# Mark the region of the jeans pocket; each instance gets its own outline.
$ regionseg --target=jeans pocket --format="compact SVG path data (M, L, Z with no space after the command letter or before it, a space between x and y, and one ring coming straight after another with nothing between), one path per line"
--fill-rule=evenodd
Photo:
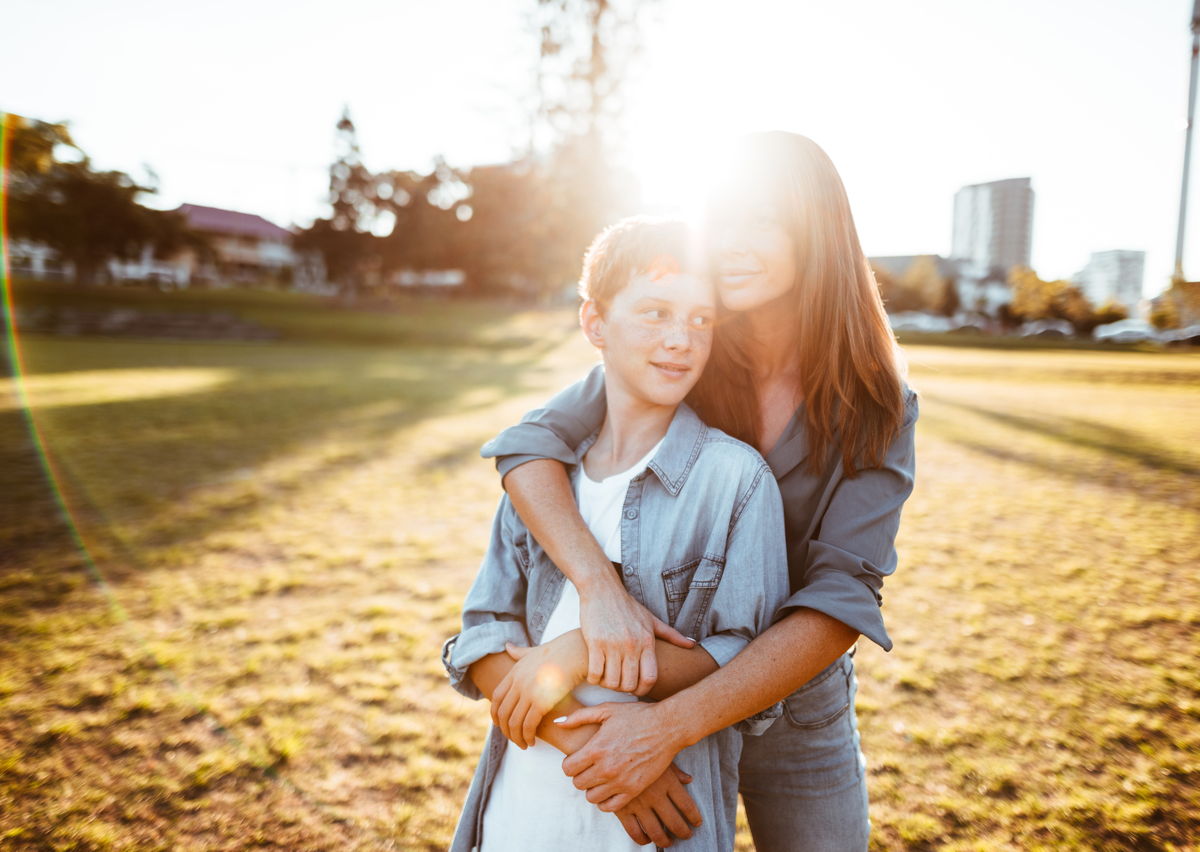
M840 659L783 701L783 714L788 723L795 728L813 730L830 726L846 715L850 708L850 687L847 675Z

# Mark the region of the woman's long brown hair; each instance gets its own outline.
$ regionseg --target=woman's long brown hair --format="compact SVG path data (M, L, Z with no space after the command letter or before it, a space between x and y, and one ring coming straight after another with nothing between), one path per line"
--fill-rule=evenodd
M773 198L796 248L797 281L788 299L797 321L796 353L800 388L809 441L808 472L820 476L833 448L840 448L845 473L853 478L860 468L879 467L904 418L904 367L874 279L858 238L845 188L830 158L816 143L803 136L779 131L749 135L741 140L742 168L735 192L764 191ZM726 311L720 321L707 368L688 400L708 423L755 446L761 433L761 409L747 353L748 330L743 315Z

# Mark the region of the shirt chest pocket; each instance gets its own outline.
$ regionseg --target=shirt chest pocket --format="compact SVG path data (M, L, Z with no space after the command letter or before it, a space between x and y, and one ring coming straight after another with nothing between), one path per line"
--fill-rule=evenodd
M663 571L662 577L665 591L669 624L691 638L698 640L704 638L698 634L721 579L724 568L724 560L705 556Z

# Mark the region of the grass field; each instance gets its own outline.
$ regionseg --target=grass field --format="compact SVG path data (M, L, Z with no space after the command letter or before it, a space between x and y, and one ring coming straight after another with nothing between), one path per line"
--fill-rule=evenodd
M99 585L63 524L35 461L10 380L0 386L0 843L6 849L444 849L482 742L486 713L448 688L438 658L482 551L500 485L478 444L593 363L567 312L525 312L500 306L441 304L269 345L26 339L29 396L68 507L104 581ZM859 711L877 849L1199 849L1200 820L1200 355L909 347L912 383L924 394L918 433L918 483L900 534L901 568L885 589L885 610L896 650L859 646ZM355 325L377 329L376 345L339 345ZM295 327L321 323L300 313Z

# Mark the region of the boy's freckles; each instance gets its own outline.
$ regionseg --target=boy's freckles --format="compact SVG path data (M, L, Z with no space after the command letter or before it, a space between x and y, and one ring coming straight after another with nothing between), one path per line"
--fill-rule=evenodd
M659 404L678 404L697 381L707 361L711 345L716 296L712 283L693 275L669 271L671 257L657 262L657 268L632 277L626 287L615 296L604 319L604 346L606 363L614 378L619 377L637 397Z

